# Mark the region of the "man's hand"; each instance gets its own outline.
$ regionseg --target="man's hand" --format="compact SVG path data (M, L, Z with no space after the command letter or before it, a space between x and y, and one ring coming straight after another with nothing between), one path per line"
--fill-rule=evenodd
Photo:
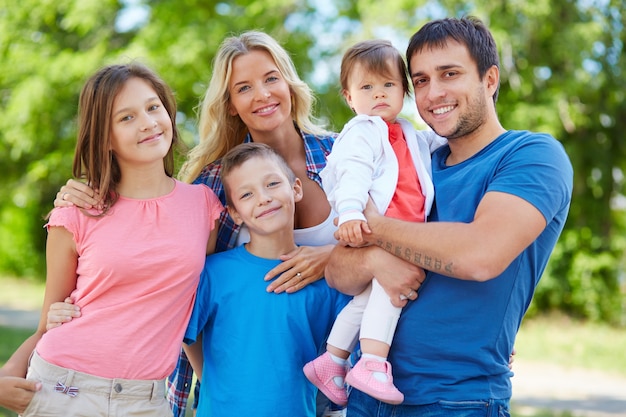
M409 300L415 300L418 296L417 292L425 278L425 273L423 269L413 264L403 260L378 247L370 247L366 256L365 262L368 269L378 281L390 298L393 305L397 307L404 307Z

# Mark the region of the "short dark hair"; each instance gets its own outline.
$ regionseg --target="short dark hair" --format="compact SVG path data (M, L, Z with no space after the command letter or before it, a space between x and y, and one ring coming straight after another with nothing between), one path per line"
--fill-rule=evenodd
M460 18L447 18L430 21L417 31L410 39L406 54L408 64L409 74L412 74L410 63L411 57L425 48L441 48L446 46L447 42L451 39L467 47L469 54L477 65L478 73L481 81L490 67L495 66L499 68L499 57L495 40L489 30L480 19L472 16L467 16ZM494 103L496 102L499 90L499 85L493 96Z

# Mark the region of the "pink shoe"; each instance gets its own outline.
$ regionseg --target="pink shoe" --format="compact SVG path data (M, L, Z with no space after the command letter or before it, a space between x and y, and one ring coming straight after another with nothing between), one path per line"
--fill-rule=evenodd
M355 388L383 402L391 404L399 404L403 402L404 396L394 385L391 370L391 365L388 361L382 362L373 359L361 358L348 373L346 377L346 383ZM379 372L386 373L388 381L384 382L379 381L373 376L374 372Z
M316 386L331 402L344 407L347 403L347 392L345 387L338 387L333 378L338 376L344 378L346 374L346 370L343 366L338 364L330 357L330 353L328 352L309 362L304 366L303 370L308 380Z

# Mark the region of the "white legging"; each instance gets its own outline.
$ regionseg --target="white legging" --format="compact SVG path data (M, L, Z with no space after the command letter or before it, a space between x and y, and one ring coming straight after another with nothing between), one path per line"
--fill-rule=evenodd
M372 339L391 345L400 314L401 308L393 306L389 297L377 280L373 279L371 284L361 293L355 296L342 310L337 317L328 338L328 344L349 352L353 351L360 334L360 339Z

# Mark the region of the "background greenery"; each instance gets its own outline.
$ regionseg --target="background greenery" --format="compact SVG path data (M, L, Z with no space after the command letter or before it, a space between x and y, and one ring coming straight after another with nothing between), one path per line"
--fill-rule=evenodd
M574 194L568 223L537 292L530 314L557 309L570 315L618 325L626 323L623 267L626 242L625 224L624 171L626 163L626 102L623 0L456 1L402 0L317 1L269 0L208 1L190 0L0 0L0 253L0 273L43 279L45 235L42 218L52 206L55 192L71 175L77 96L85 78L101 65L137 59L155 68L175 90L179 105L179 120L187 144L194 145L196 128L195 108L210 76L212 57L224 36L250 29L263 29L278 39L291 54L303 78L318 92L317 112L331 129L338 130L351 114L338 95L337 75L341 53L354 41L374 37L388 38L403 52L411 34L430 18L473 14L483 19L491 28L501 51L502 88L497 110L505 127L550 132L563 143L575 168ZM407 104L407 115L416 120L411 104Z

